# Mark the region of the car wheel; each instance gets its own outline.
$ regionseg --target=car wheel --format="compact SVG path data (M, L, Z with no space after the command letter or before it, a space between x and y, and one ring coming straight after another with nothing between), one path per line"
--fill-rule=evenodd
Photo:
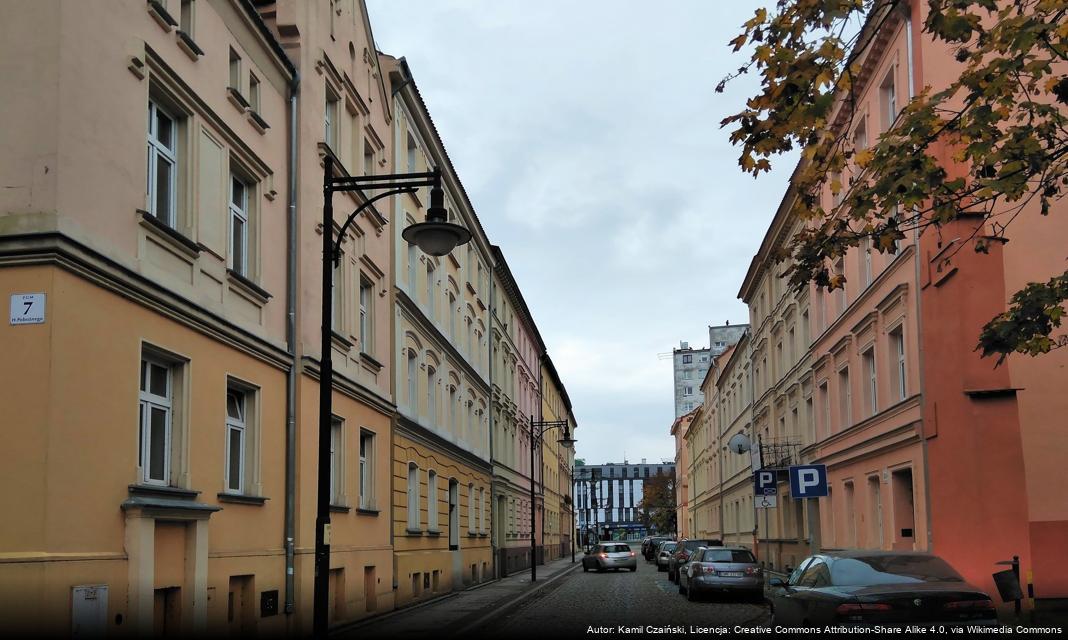
M678 593L684 595L688 592L687 591L683 584L681 577L680 578L678 584Z
M695 590L691 587L686 590L687 600L691 602L696 601L696 597Z
M631 568L630 569L631 572L635 572L637 571L637 567L636 566Z
M658 564L657 566L657 570L658 572L662 572L666 571L666 568L661 565Z
M589 570L588 566L584 563L583 562L583 567L582 567L584 572L588 572Z

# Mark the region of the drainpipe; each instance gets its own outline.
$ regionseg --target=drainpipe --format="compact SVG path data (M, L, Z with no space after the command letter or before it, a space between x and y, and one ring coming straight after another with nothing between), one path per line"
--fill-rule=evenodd
M918 359L919 412L920 416L919 424L923 473L926 535L927 551L933 551L933 541L931 519L931 498L929 480L929 464L924 411L925 388L924 377L924 349L918 348ZM906 2L901 5L904 15L906 35L908 95L910 101L914 95L914 77L913 26L911 2ZM920 231L915 229L913 239L915 292L917 315L917 334L915 339L919 341L922 335L923 317L922 313L921 274Z
M488 338L488 346L489 356L488 361L489 393L489 416L488 420L489 430L489 459L491 471L490 482L489 513L492 572L493 577L499 577L497 564L498 550L497 546L496 497L497 485L493 471L494 461L494 401L493 392L494 344L493 333L496 314L495 285L494 271L496 266L495 264L489 275L490 285L490 307L489 311L490 331Z
M286 332L287 352L291 360L287 375L285 436L286 440L284 537L285 559L285 596L284 611L288 614L294 613L295 587L295 513L296 491L296 431L295 418L297 366L296 343L297 252L297 170L297 100L299 88L299 71L291 81L289 101L289 125L287 169L289 178L288 185L287 248L286 255L287 265Z

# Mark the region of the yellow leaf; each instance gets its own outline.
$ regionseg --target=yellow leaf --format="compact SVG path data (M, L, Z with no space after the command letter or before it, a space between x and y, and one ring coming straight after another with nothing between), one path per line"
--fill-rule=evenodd
M1051 93L1053 92L1054 87L1058 84L1060 80L1055 76L1048 78L1044 86L1045 91Z
M873 155L872 151L869 149L864 149L856 153L855 160L856 164L860 167L867 167L870 162L871 162Z

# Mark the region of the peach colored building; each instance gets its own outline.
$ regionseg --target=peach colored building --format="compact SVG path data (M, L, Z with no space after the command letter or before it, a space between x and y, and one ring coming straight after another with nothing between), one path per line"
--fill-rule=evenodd
M687 435L697 409L675 419L670 429L670 433L673 437L675 442L676 498L676 520L677 534L680 538L685 537L692 537L693 528L690 518L690 505L694 500L691 484L691 463L690 452L692 447L688 445Z

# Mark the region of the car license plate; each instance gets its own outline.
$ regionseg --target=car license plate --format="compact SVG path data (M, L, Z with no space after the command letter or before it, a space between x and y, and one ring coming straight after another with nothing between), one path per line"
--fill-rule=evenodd
M741 577L745 574L740 571L721 571L717 574L722 577Z

